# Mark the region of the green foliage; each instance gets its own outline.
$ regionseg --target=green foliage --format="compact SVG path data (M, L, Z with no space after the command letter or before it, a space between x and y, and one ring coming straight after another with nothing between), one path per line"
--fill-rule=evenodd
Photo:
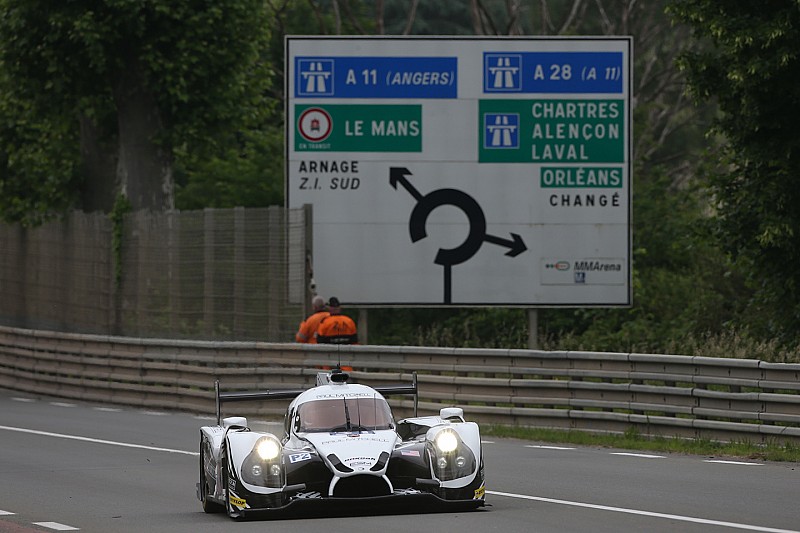
M717 205L717 238L747 277L753 296L740 324L759 335L773 336L792 342L800 325L800 192L795 178L800 172L800 139L795 132L800 115L800 87L796 81L800 66L797 43L800 39L800 9L795 1L787 0L763 4L743 1L721 3L705 0L675 0L670 9L676 18L691 24L699 40L709 45L683 55L680 65L687 74L692 93L698 101L717 100L721 111L715 130L724 136L726 143L718 157L721 165L707 176Z
M420 2L409 34L414 35L472 35L473 31L469 9L462 0L440 0L436 2ZM388 1L386 5L385 12L386 24L385 31L386 35L400 35L404 33L408 20L409 2Z
M269 14L271 29L259 52L259 63L262 67L251 74L261 76L256 85L261 87L259 98L236 129L220 132L216 146L198 148L190 145L177 148L176 154L175 178L176 182L176 207L180 209L197 209L207 207L259 207L283 204L284 161L283 106L284 37L288 34L332 34L338 29L341 34L358 34L371 31L374 23L367 15L368 3L348 2L337 18L330 2L322 1L317 4L298 1L291 1L279 6L273 5Z
M241 108L252 105L254 94L252 85L262 78L263 70L254 68L269 36L267 13L260 0L231 0L201 4L187 0L169 2L157 0L142 1L124 0L54 2L49 0L1 0L0 28L3 58L12 78L39 104L54 112L57 105L63 110L78 108L92 116L111 103L108 97L120 88L114 86L134 64L141 64L150 90L157 95L164 120L171 126L171 139L206 138L209 129L241 116Z
M118 139L116 131L138 131L134 128L123 128L116 115L120 102L141 90L153 96L155 107L142 112L163 126L156 140L169 154L175 147L193 163L206 153L244 158L248 150L233 142L236 130L248 130L263 123L262 112L273 107L265 101L272 68L266 56L270 35L269 12L263 0L222 0L215 2L148 0L62 1L42 0L0 0L0 64L3 68L3 82L0 86L0 108L3 113L2 137L4 150L3 217L12 220L25 216L36 221L51 211L63 210L73 202L81 183L76 169L80 169L79 122L81 118L93 119L100 129L104 147L124 142L143 144L152 139ZM5 131L22 124L30 126L29 130L13 137ZM29 190L22 190L16 183L28 183ZM116 180L112 169L107 180Z
M522 309L377 309L369 311L370 344L437 346L481 347L488 348L523 348L527 346L528 340L526 311Z
M8 89L13 86L0 60L0 219L9 222L19 222L27 226L36 225L53 216L73 203L80 181L77 171L78 161L78 144L76 132L70 123L58 116L42 116L25 100L17 97Z
M210 154L199 152L188 153L179 151L175 169L176 191L176 208L181 209L201 209L207 207L223 208L240 206L247 207L259 207L283 204L283 133L274 129L268 130L250 130L239 135L236 140L222 144L218 150Z
M3 99L0 95L0 219L6 222L18 222L26 226L36 226L72 205L79 185L76 132L57 117L40 117L24 103L12 98Z

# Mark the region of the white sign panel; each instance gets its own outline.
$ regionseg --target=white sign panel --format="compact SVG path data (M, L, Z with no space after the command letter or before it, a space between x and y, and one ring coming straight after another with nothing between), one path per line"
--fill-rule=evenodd
M631 38L374 38L313 36L286 38L286 201L289 208L313 204L313 252L315 281L322 295L336 295L350 306L474 306L631 306Z

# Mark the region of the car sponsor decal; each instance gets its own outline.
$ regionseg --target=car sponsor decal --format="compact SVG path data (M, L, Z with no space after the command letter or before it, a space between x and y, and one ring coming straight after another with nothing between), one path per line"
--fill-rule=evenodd
M229 502L233 505L239 508L245 508L247 507L247 503L245 499L239 498L232 494L230 495L229 496Z
M474 491L474 498L472 499L481 500L485 498L485 485L481 485L481 487L480 487Z
M294 464L295 463L310 460L312 455L308 452L303 453L291 454L289 456L290 463Z
M418 450L402 450L401 455L418 457L421 455L420 454Z
M348 443L347 437L358 437L358 440L363 442L366 441L373 442L386 443L390 441L385 438L375 437L366 435L363 433L359 433L361 434L346 435L345 438L339 438L330 440L322 441L319 444L324 446L342 443ZM331 434L332 436L337 434Z

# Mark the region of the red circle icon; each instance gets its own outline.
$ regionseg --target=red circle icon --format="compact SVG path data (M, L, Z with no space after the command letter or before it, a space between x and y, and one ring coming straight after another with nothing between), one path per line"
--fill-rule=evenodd
M329 113L323 109L314 107L307 109L301 113L297 123L298 131L302 137L311 142L320 142L325 140L330 134L332 130L332 119Z

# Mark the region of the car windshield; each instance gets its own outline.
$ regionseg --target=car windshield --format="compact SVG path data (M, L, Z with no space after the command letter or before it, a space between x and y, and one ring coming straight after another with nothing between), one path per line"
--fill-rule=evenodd
M299 406L295 427L298 432L366 431L392 428L392 416L387 402L382 398L375 397L369 398L344 398L309 401Z

